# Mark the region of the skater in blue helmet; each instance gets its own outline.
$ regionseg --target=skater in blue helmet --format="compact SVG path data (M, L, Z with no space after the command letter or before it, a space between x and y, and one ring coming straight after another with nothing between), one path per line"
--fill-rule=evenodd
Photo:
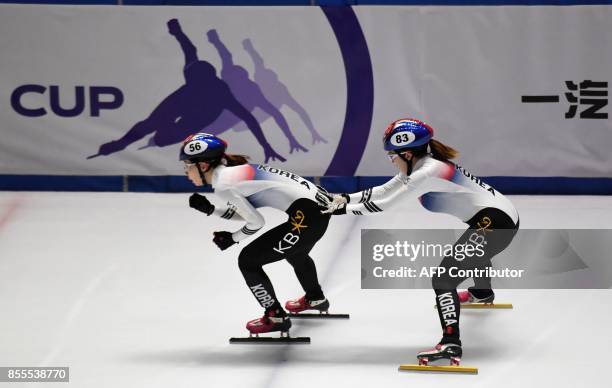
M430 211L454 215L466 223L469 227L454 245L476 245L484 250L484 255L460 260L451 255L442 259L440 266L445 268L456 267L460 269L483 269L491 266L491 258L506 248L512 240L519 226L518 212L508 198L460 166L450 161L458 155L457 151L434 139L434 129L418 119L406 118L394 121L387 128L383 137L383 146L390 160L399 172L385 184L356 193L335 195L327 211L336 214L370 215L387 210L395 203L411 198L418 198L423 206ZM426 364L429 360L446 358L457 364L462 354L459 326L460 304L467 302L491 303L494 299L490 276L474 277L475 286L458 294L456 287L467 278L451 277L446 270L445 275L433 277L432 285L436 295L436 302L442 329L442 338L434 349L419 353L419 360Z
M300 176L268 165L249 164L245 156L226 154L227 143L216 136L204 133L198 133L188 137L182 144L179 159L185 163L186 174L195 186L211 185L217 197L223 200L224 205L213 205L204 195L194 194L189 199L189 206L208 215L214 214L224 219L244 221L243 227L234 232L224 231L215 232L213 242L223 251L241 242L245 244L238 256L238 265L251 292L265 311L263 317L249 321L246 326L250 333L255 334L279 331L283 334L288 333L291 323L288 315L279 302L271 282L263 269L264 265L285 259L293 266L296 275L306 294L302 297L285 303L285 309L292 313L300 313L306 310L315 310L327 312L330 304L323 292L318 280L315 264L309 253L327 229L330 215L321 213L321 209L331 202L331 197L327 192ZM287 213L287 220L262 234L249 243L242 242L257 234L266 222L259 210L262 207L271 207Z

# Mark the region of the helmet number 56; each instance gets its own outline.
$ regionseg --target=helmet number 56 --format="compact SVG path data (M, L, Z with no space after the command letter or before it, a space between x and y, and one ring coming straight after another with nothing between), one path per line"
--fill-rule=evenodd
M196 151L200 151L201 149L201 145L198 143L191 143L189 146L189 150L192 152Z
M200 140L196 140L189 143L185 145L184 152L189 155L199 154L201 152L207 149L208 145L206 142Z

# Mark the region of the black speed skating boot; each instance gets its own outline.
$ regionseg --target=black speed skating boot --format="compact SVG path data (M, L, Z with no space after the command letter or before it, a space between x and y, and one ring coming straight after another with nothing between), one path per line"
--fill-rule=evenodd
M449 359L451 365L459 365L462 354L462 349L460 344L456 343L452 343L440 343L430 350L423 351L418 353L417 357L419 361L419 365L428 365L429 362L434 361L441 359Z

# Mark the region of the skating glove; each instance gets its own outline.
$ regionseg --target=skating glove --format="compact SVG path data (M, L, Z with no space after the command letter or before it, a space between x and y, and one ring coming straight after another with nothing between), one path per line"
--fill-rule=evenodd
M208 215L212 214L215 208L215 206L209 202L209 201L205 196L195 193L190 196L189 201L189 206Z
M328 204L327 209L321 213L328 214L339 215L346 214L346 206L350 199L349 194L334 194L332 202Z
M332 211L332 215L342 215L346 214L346 203L341 203Z
M232 237L232 233L225 231L222 231L218 232L214 232L213 234L214 236L213 241L222 251L228 248L236 243L233 239Z

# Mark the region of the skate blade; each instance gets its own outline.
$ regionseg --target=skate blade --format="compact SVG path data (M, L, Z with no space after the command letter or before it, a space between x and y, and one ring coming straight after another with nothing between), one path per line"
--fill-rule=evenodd
M473 367L457 366L441 366L427 365L407 364L403 364L399 366L399 370L408 371L436 372L464 373L473 374L478 374L478 368Z
M102 154L101 154L97 153L99 154L94 154L86 157L86 159L91 159L96 158L100 156L102 156Z
M233 337L229 339L229 344L310 344L311 340L310 337L241 337L237 338Z
M289 313L289 317L299 319L349 319L351 315L347 314L340 314L318 313Z
M461 310L462 309L513 309L513 305L510 303L466 303L460 305ZM434 305L434 309L438 309L436 305Z

